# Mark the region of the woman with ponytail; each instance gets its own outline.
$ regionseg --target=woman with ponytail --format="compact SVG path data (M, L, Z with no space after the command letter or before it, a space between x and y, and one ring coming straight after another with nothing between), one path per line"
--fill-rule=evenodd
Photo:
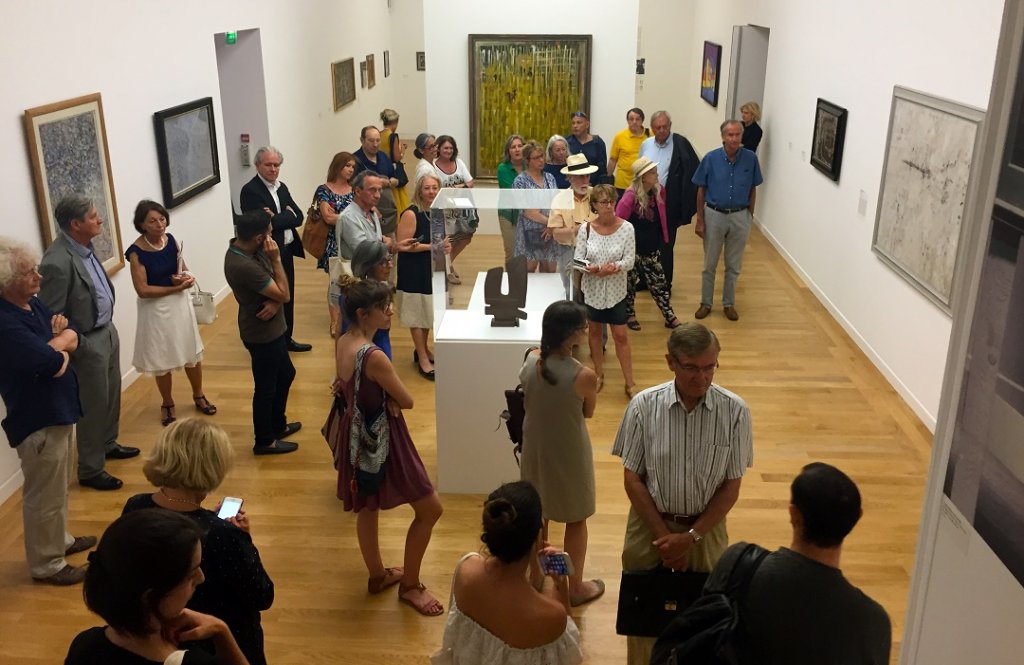
M571 556L575 571L569 579L570 604L577 606L598 598L605 591L602 580L584 580L583 573L588 537L586 521L596 510L595 483L592 449L585 422L595 411L597 395L597 373L571 356L573 347L585 343L588 329L585 310L571 301L557 301L548 307L543 315L541 346L527 355L519 376L524 392L526 414L523 425L523 444L521 476L537 488L544 506L544 535L546 540L548 520L565 523L565 551Z
M483 508L481 541L485 544L485 554L473 552L464 556L456 567L442 648L430 658L433 664L458 665L485 663L492 665L575 665L582 662L579 631L569 614L569 590L566 576L551 575L555 584L540 592L527 581L526 571L539 554L558 554L542 540L542 503L536 489L526 481L503 484L490 494Z

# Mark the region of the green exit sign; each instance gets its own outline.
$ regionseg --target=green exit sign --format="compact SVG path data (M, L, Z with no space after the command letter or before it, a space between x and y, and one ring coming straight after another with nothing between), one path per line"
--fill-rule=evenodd
M235 31L225 32L225 43L229 45L237 43L237 34Z

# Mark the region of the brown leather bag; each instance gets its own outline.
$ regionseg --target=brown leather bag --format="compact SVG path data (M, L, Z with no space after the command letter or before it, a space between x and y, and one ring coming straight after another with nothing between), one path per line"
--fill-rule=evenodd
M304 250L318 260L324 253L328 234L333 232L333 228L326 224L321 215L315 195L313 201L307 212L305 222L303 226L301 239Z

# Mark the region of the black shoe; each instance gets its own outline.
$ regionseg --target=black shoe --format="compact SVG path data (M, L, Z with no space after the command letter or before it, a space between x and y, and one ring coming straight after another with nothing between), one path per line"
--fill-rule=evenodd
M311 344L297 342L293 339L289 339L287 343L287 350L290 352L309 352L312 348Z
M302 423L297 421L295 422L287 423L283 431L278 434L278 439L284 439L296 433L302 429Z
M293 452L299 448L298 444L291 442L278 439L268 445L258 446L253 446L253 455L270 455L285 454Z
M84 487L87 487L102 491L108 491L120 489L124 483L121 480L111 475L105 471L101 471L99 474L87 479L79 479L79 484Z
M106 459L127 459L135 457L140 454L140 449L136 447L124 446L120 444L115 444L115 447L108 450L105 454Z

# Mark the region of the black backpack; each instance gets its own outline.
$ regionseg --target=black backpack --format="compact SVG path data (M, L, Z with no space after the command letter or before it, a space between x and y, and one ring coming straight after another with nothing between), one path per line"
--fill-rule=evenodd
M748 661L745 655L738 602L744 596L755 571L770 551L756 544L740 543L728 550L707 580L702 595L668 625L658 638L652 652L650 665L674 665L691 663L703 665L740 665Z
M499 418L504 421L511 441L514 445L513 453L518 465L523 441L523 425L525 417L525 396L523 387L521 383L513 389L505 389L504 394L507 408L499 414ZM524 355L524 363L527 356L538 347L534 346L527 349Z

